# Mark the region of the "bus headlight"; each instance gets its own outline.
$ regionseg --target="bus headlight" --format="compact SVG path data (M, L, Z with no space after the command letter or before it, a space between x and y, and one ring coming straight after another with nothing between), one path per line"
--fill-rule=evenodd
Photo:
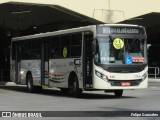
M102 79L105 80L109 79L107 77L107 76L97 71L95 71L96 76L97 76Z
M21 70L20 73L22 75L24 75L25 71L23 70Z

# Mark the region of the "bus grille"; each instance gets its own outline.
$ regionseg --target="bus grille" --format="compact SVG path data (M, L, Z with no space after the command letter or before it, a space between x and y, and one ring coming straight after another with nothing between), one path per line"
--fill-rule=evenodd
M131 68L125 67L110 67L106 70L109 72L118 73L133 73L140 72L145 69L143 68L145 67L129 67Z

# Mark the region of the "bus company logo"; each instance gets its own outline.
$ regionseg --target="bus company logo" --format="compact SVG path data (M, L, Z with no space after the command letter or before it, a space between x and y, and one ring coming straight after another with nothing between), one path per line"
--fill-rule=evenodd
M17 117L22 117L20 118L27 117L42 117L42 114L39 112L2 112L2 117L4 118Z
M2 112L2 117L12 117L12 116L11 112Z

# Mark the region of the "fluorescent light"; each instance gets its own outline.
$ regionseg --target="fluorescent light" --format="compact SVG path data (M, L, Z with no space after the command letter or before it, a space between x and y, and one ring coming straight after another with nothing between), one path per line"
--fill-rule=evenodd
M19 14L26 13L30 13L32 11L29 10L27 11L19 11L11 12L11 14Z

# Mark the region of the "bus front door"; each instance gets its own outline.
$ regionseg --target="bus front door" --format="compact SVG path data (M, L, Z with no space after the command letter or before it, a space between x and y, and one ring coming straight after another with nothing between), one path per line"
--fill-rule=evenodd
M92 88L92 77L93 61L92 52L92 48L93 34L89 33L91 34L84 34L84 43L83 47L84 45L83 50L83 78L84 88Z

